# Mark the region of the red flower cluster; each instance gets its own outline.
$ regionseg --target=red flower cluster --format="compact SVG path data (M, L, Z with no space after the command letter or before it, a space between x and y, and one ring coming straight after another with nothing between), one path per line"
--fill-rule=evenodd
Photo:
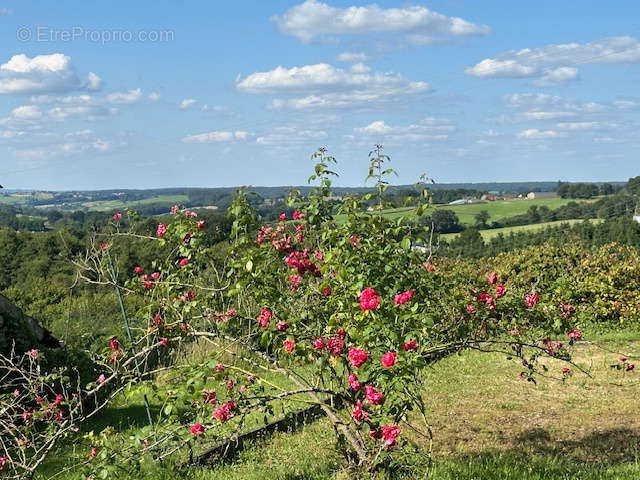
M364 289L361 293L359 302L361 310L364 311L375 309L379 306L380 296L374 289L369 287Z
M387 448L394 446L396 442L396 440L400 433L400 428L396 425L381 425L382 436L383 440L384 438L384 443Z
M379 390L374 387L370 385L365 385L365 397L366 401L373 405L380 405L384 402L384 398L383 394Z
M292 216L294 220L300 220L305 218L306 216L305 214L300 212L297 210L296 209L293 213L293 216Z
M348 376L348 382L353 391L358 391L361 387L361 386L355 373L350 373Z
M157 237L161 238L165 235L167 230L166 225L165 225L161 223L159 224L158 224L156 232Z
M581 331L577 329L575 329L570 331L569 331L567 335L572 340L581 340L583 337L583 335Z
M197 436L205 433L205 428L202 424L198 423L197 423L193 425L192 425L190 429L192 435Z
M525 294L525 302L528 308L530 309L534 308L537 303L539 302L540 298L538 294L534 293L527 293L529 294Z
M296 342L293 340L288 339L290 340L284 340L283 344L285 351L289 354L293 353L295 350Z
M297 269L299 275L303 275L307 271L311 273L314 277L320 277L321 273L318 268L318 266L310 261L309 256L310 249L306 248L302 251L294 251L289 254L285 259L285 263L291 268Z
M571 318L574 314L575 313L575 309L573 305L565 303L561 304L560 304L558 308L561 316L566 319L567 319Z
M401 305L409 301L414 296L414 292L410 290L409 290L402 293L396 295L394 299L394 302L396 306Z
M414 340L410 340L409 342L405 342L403 347L404 349L404 351L417 351L418 347L418 345L416 341Z
M269 325L270 321L273 316L272 311L267 308L263 308L257 320L261 327L265 329L269 327Z
M280 332L284 332L285 331L289 328L289 324L286 322L282 321L278 321L276 324L276 330Z
M396 361L396 356L398 355L394 352L387 352L382 356L381 361L382 365L386 368L389 368L395 365Z
M367 418L369 418L369 414L365 411L363 410L361 401L357 399L356 405L353 410L352 415L353 419L357 422L361 422Z
M504 285L500 284L496 286L495 297L495 299L497 299L501 298L506 294L507 290L507 289Z
M365 350L354 347L351 347L348 352L348 355L351 363L355 368L359 368L361 366L367 361L369 354Z
M216 403L217 399L217 394L215 390L213 389L204 389L203 392L203 401L208 404L213 405Z
M228 421L233 415L236 407L234 401L229 401L218 408L214 411L213 415L215 418L224 422Z

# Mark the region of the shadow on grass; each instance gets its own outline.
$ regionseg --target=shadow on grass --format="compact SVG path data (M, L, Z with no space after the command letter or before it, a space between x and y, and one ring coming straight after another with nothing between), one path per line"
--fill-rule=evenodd
M85 432L92 430L98 432L108 427L112 427L115 431L120 432L132 429L142 428L149 425L147 414L144 405L129 405L131 406L111 407L105 408L100 414L81 425L81 430ZM151 413L153 419L159 414L159 408L151 405Z
M523 431L514 441L510 451L518 455L561 455L566 459L577 463L611 465L638 461L640 454L640 431L624 428L617 428L591 432L581 437L576 436L571 439L554 439L552 434L547 430L540 428L534 428Z

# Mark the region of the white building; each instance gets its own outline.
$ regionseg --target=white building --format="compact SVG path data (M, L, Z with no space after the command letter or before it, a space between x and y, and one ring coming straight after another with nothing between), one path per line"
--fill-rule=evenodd
M638 222L639 224L640 222L640 215L634 215L633 217L634 221Z

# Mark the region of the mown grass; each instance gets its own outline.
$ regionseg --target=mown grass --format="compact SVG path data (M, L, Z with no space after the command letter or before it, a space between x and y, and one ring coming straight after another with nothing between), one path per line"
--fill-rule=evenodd
M565 220L540 223L493 229L484 230L480 230L480 233L484 241L490 240L501 234L507 236L512 233L516 233L528 231L535 231L550 227L564 225L572 225L586 221L582 219L574 219L570 220ZM449 241L457 237L460 233L450 233L441 235L442 238ZM601 223L603 219L590 219L589 222L596 223Z
M426 443L407 429L402 433L415 440L423 453L411 468L397 473L396 477L409 479L430 478L440 480L469 479L510 480L574 479L637 480L640 476L640 418L638 403L640 380L637 373L623 373L611 368L621 354L636 360L640 355L640 334L634 330L622 331L599 337L596 343L584 343L576 347L574 360L590 374L580 373L574 366L572 375L563 380L560 363L548 362L549 371L536 385L519 380L521 366L500 353L467 352L444 359L425 371L426 388L423 395L428 408L428 420L434 432L433 463L428 462ZM180 478L195 480L342 479L355 478L336 448L333 429L325 418L292 433L279 433L243 449L232 461L209 467L190 467L179 472ZM94 429L117 420L118 428L133 431L145 423L144 411L136 407L119 405L94 422ZM144 472L144 478L162 480L176 477L176 464L150 465ZM49 464L47 473L54 473L55 465ZM71 479L79 476L65 475L56 478Z
M475 216L481 211L486 210L490 216L489 222L496 221L509 217L526 213L531 206L536 206L540 207L545 206L552 210L560 207L572 201L593 201L596 199L586 200L581 200L557 198L546 198L542 199L520 199L477 203L462 205L433 205L432 208L437 209L444 209L454 211L463 225L475 225ZM398 218L412 209L410 208L398 208L386 210L384 213L388 218Z

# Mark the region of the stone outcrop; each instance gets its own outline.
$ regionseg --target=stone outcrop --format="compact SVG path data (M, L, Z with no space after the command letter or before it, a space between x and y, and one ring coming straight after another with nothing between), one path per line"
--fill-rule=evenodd
M48 330L41 326L39 322L33 318L23 313L18 307L5 297L0 294L0 354L8 355L15 341L15 349L18 354L32 348L45 347L55 348L60 346L60 342Z

